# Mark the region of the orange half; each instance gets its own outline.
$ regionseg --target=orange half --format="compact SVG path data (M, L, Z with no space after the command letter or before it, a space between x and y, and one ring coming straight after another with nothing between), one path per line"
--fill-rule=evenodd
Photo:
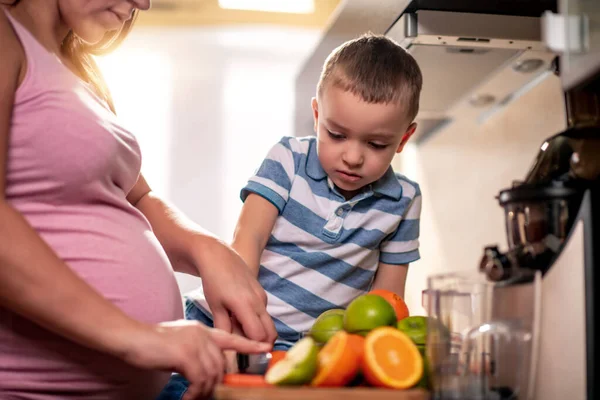
M357 374L360 368L363 352L364 339L362 336L350 334L344 331L337 331L319 352L318 357L318 362L317 373L311 384L312 386L323 387L338 387L343 386L351 382Z
M395 328L383 327L372 331L365 337L364 356L362 367L362 371L365 378L371 385L399 389L407 389L417 384L423 375L423 361L418 349L408 336Z

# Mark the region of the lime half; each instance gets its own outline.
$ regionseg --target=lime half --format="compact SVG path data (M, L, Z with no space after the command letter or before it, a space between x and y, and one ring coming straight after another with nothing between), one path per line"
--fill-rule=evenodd
M284 358L273 366L266 374L265 379L268 383L276 385L302 385L311 382L316 373L317 367L317 361L318 347L314 340L308 336L299 341L289 350Z

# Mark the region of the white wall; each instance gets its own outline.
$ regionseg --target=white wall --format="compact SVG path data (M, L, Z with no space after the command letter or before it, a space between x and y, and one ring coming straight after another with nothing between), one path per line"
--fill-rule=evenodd
M271 146L283 135L293 135L294 79L300 65L319 37L319 31L281 27L216 27L212 28L160 29L136 29L117 52L99 60L114 95L118 113L139 139L143 153L143 172L153 188L172 202L196 222L226 240L230 240L241 205L238 193ZM192 289L197 283L194 278L178 274L178 281L183 292ZM306 99L306 106L310 107L310 99Z
M476 275L484 246L490 244L498 244L506 250L506 240L503 211L495 198L501 189L509 187L513 181L523 179L533 162L544 139L564 129L566 123L562 92L558 77L551 76L482 125L477 125L474 121L457 123L418 146L405 149L395 161L395 167L420 183L423 196L423 203L421 223L421 259L409 268L407 283L406 300L411 312L421 314L421 291L426 288L426 276L452 271L467 271Z

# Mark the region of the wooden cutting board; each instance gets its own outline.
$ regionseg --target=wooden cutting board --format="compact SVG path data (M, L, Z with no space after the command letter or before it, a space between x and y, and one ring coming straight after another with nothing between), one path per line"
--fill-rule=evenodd
M342 388L336 389L298 388L254 388L234 387L221 385L216 388L214 396L214 400L330 400L334 399L353 400L427 400L431 398L427 391L421 389L395 390L368 388Z

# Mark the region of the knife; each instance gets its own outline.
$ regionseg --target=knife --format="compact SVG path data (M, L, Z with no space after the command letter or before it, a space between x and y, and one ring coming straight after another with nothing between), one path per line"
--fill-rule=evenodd
M271 352L266 353L250 354L237 353L236 357L238 369L239 373L243 374L264 375L266 372L270 361L272 357Z

